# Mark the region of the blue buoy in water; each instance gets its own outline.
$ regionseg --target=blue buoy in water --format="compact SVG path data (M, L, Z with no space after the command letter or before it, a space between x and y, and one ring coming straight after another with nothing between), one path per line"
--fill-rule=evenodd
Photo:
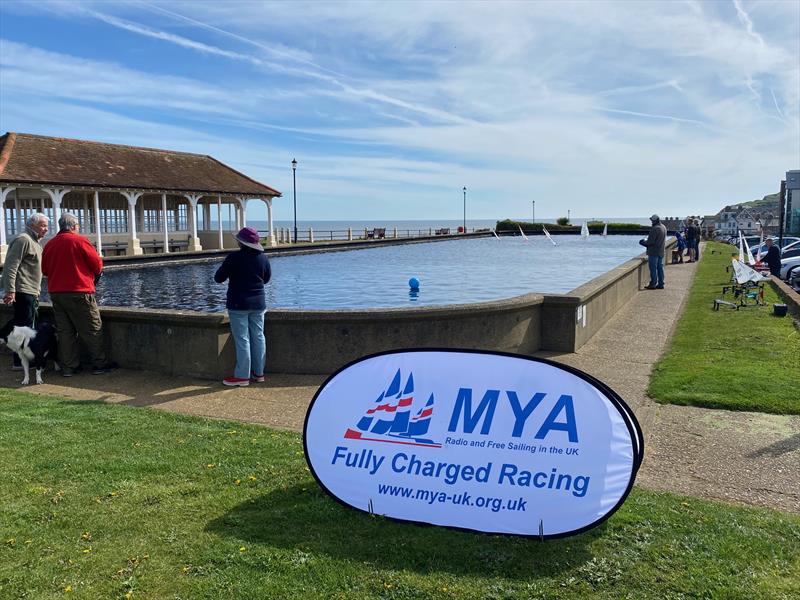
M419 288L420 283L418 279L415 277L413 277L409 279L409 287L413 290L418 290Z

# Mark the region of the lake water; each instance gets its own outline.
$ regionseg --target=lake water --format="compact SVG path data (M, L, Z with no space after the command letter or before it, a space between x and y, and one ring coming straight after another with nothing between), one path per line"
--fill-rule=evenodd
M273 276L267 288L268 308L311 309L353 309L470 303L508 298L531 292L566 293L643 252L636 236L591 236L587 239L571 236L557 236L558 247L538 235L527 242L520 237L484 238L382 246L356 250L270 257ZM223 311L227 286L213 282L213 275L222 259L204 262L108 269L98 285L97 298L100 305L186 309L213 312ZM412 276L420 281L419 293L414 294L407 283Z

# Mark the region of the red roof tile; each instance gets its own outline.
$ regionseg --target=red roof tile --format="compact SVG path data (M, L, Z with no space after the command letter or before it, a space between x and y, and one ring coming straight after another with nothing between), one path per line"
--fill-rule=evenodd
M180 152L10 132L0 137L0 183L55 185L78 187L125 188L228 195L281 196L280 192L248 177L209 156Z

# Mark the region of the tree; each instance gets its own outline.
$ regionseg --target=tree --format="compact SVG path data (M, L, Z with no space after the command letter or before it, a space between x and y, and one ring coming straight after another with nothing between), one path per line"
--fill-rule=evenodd
M566 217L561 217L557 219L557 224L561 226L566 226L570 224L569 219Z

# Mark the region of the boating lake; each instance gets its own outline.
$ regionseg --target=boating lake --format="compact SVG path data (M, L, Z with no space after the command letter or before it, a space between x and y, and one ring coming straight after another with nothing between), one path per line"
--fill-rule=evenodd
M478 238L381 246L350 250L270 257L272 279L267 287L267 308L298 309L360 309L472 303L503 299L529 293L566 293L643 252L638 236L617 235L581 237L576 235L553 236L558 245L554 246L543 236L530 237L526 242L522 237ZM109 267L98 284L97 298L100 305L176 309L215 312L224 311L227 285L214 283L213 276L221 260L214 260L128 267ZM413 293L407 283L412 276L420 281L419 293ZM43 289L42 301L50 301Z

